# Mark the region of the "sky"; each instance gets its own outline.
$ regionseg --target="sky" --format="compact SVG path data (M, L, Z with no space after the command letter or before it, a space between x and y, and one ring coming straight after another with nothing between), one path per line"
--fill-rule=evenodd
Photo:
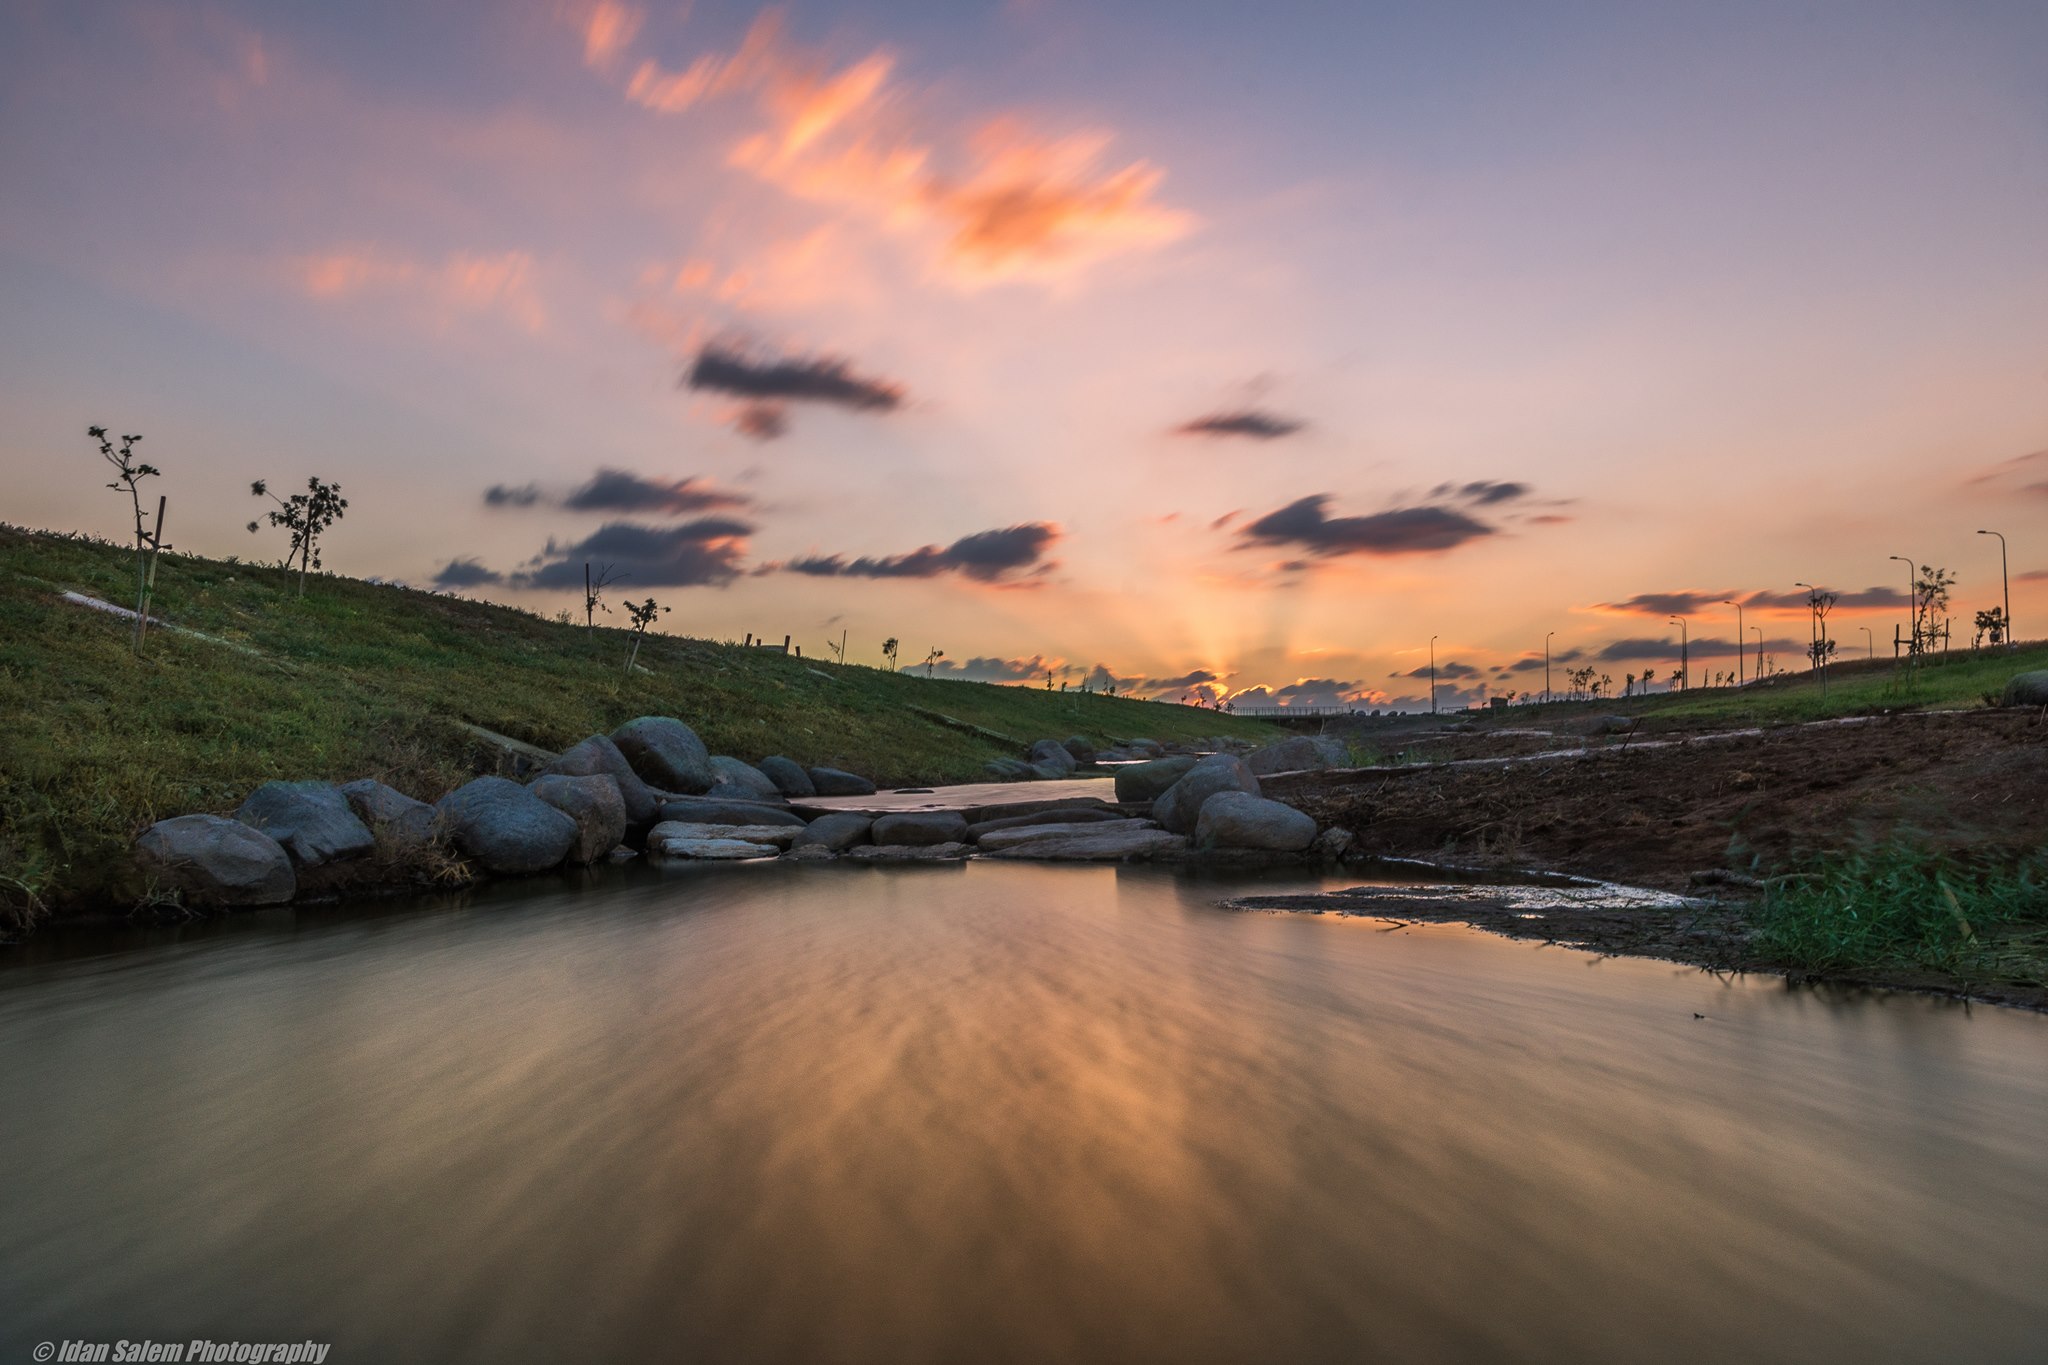
M615 625L627 596L669 606L658 628L713 639L792 636L807 654L879 664L884 639L935 675L1263 704L1427 707L1433 648L1440 706L1541 689L1576 668L1667 683L1685 645L1695 683L1735 668L1736 617L1778 668L1804 666L1807 582L1840 594L1828 627L1846 655L1889 650L1913 562L1952 571L1956 643L2003 593L1996 529L2007 536L2016 633L2048 637L2048 12L2038 3L1566 4L881 3L764 8L726 3L0 3L0 521L122 538L130 518L84 429L142 433L177 550L276 561L286 549L248 485L338 481L350 507L324 543L327 568L552 612L581 607L583 564L612 568Z

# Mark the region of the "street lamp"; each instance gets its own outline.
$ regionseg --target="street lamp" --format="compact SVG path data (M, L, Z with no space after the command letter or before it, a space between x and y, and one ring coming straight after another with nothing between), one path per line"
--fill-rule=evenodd
M1865 625L1860 628L1865 632L1867 639L1867 660L1874 660L1874 637L1869 626Z
M1551 653L1550 640L1556 631L1546 632L1545 641L1545 689L1544 699L1547 704L1551 699Z
M1686 624L1683 618L1674 616L1670 619L1671 623L1681 625L1681 659L1680 682L1682 691L1689 683L1689 645Z
M1758 635L1757 670L1760 684L1764 678L1764 649L1763 632L1761 627L1749 628Z
M1911 614L1910 619L1911 641L1909 647L1909 654L1917 654L1918 638L1918 618L1917 595L1915 584L1916 577L1914 561L1907 557L1892 555L1888 559L1906 563L1908 567L1908 603Z
M1433 715L1437 713L1437 677L1434 650L1434 644L1439 636L1433 635L1430 640L1431 711Z
M1737 648L1738 670L1738 687L1743 686L1743 647L1745 631L1743 627L1742 608L1740 601L1733 599L1724 599L1722 604L1735 605L1738 615L1738 633Z
M2006 541L2003 534L1995 531L1979 530L1976 534L1997 536L2001 545L2001 575L2004 592L2005 641L2009 649L2015 646L2016 638L2013 633L2010 609L2009 578L2007 571Z

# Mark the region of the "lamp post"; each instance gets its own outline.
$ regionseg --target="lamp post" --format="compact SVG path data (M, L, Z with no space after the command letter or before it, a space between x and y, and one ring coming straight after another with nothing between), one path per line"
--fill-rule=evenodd
M1681 691L1689 685L1689 644L1686 623L1682 617L1670 617L1671 623L1681 625L1681 662L1680 679Z
M1758 635L1757 662L1757 671L1760 684L1764 679L1764 645L1762 627L1749 628Z
M1874 636L1869 625L1859 627L1866 633L1867 649L1867 660L1874 660Z
M2001 546L2001 575L2004 592L2004 612L2005 642L2008 648L2014 647L2016 638L2013 632L2010 608L2009 578L2007 570L2006 540L2003 534L1995 531L1979 530L1976 534L1997 536Z
M1437 679L1434 646L1438 636L1432 635L1430 642L1431 711L1433 715L1437 713Z
M1743 627L1742 604L1734 599L1725 599L1724 604L1735 605L1738 615L1738 631L1737 648L1738 670L1738 687L1743 686L1743 661L1745 632Z
M1546 632L1545 641L1545 689L1544 699L1547 704L1551 699L1551 650L1550 641L1555 632Z
M1907 557L1892 555L1888 559L1906 563L1908 567L1908 601L1910 613L1909 627L1911 634L1911 642L1909 646L1909 656L1917 656L1919 639L1918 632L1918 611L1914 561Z

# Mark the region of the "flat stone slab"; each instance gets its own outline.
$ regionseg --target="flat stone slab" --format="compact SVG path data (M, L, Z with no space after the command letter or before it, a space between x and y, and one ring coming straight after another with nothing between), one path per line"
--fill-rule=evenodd
M734 824L699 822L664 821L651 830L647 842L678 840L734 840L752 844L770 845L778 849L788 849L806 832L803 826Z
M1003 859L1074 862L1141 860L1178 853L1189 846L1185 837L1146 824L1135 828L1104 830L1101 826L1085 827L1083 831L1062 837L1036 839L988 853L990 857Z
M974 852L973 846L959 841L927 845L863 845L848 850L842 857L860 862L871 863L943 862L963 860Z
M1151 821L1125 820L1036 824L990 830L980 835L976 842L983 852L995 852L1049 839L1066 839L1082 836L1122 834L1131 831L1158 828Z
M666 838L659 841L649 838L649 851L661 857L698 860L745 860L774 858L780 855L781 850L774 846L735 839L711 838Z

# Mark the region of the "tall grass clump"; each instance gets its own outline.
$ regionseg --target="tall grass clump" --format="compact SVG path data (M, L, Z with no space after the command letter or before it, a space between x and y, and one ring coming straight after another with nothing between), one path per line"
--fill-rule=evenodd
M1903 845L1828 858L1807 875L1773 881L1758 914L1756 945L1789 965L1820 972L1909 967L1942 972L1968 979L2018 981L2041 985L2048 961L2048 860L2038 854L2017 865L1983 866Z

